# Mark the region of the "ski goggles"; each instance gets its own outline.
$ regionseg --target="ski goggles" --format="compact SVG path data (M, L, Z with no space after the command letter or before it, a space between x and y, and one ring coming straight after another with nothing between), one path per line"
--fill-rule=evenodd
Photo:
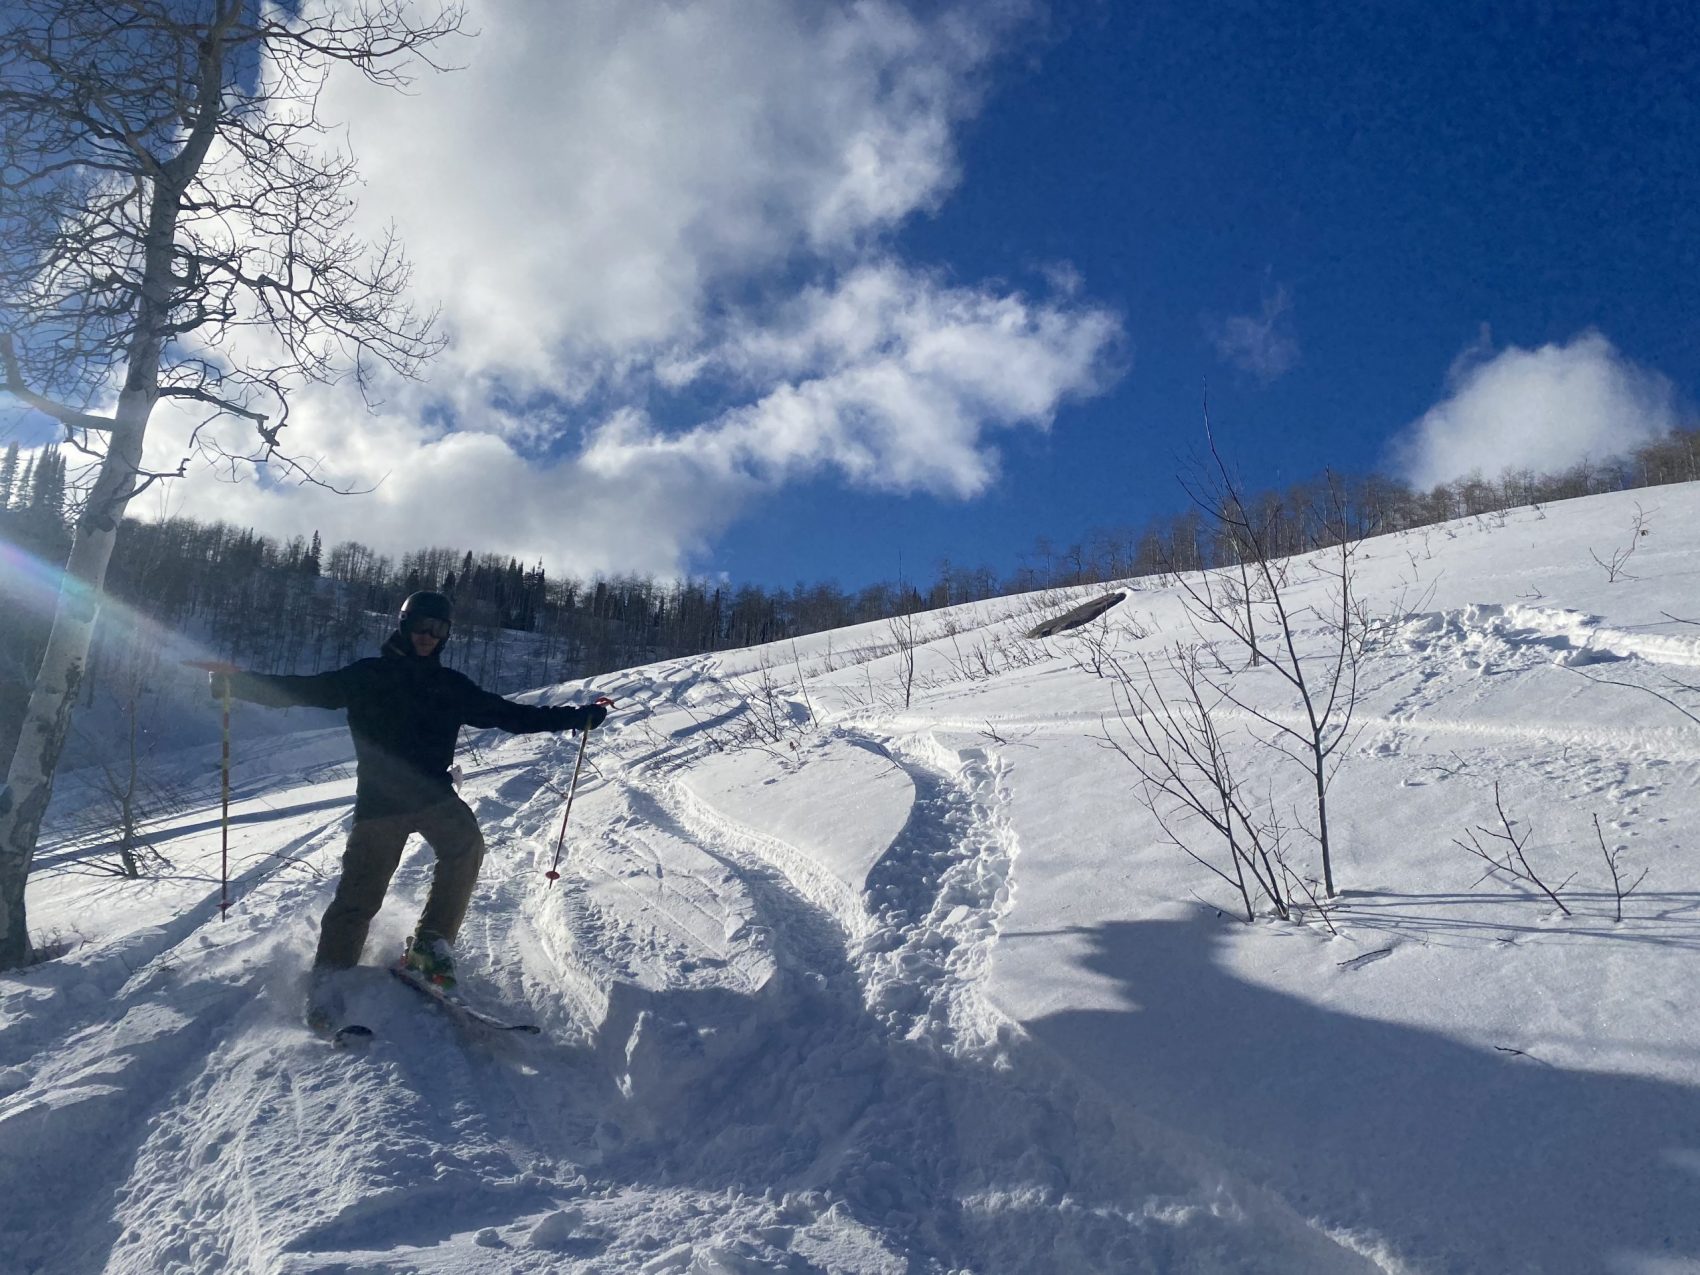
M439 618L426 616L414 616L404 618L403 627L408 634L424 634L441 641L446 640L451 630L450 622Z

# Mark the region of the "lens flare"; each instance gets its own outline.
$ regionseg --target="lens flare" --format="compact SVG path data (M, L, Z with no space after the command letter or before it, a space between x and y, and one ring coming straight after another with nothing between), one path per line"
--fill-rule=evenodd
M179 659L212 658L212 651L184 634L161 623L129 605L70 576L63 567L52 564L4 537L0 537L0 635L15 636L29 617L37 617L44 625L52 619L63 598L72 610L87 615L99 609L100 636L104 641L119 637Z

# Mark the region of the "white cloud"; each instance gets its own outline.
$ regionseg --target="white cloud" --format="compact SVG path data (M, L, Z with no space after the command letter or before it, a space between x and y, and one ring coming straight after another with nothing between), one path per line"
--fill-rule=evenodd
M1284 285L1265 293L1259 314L1233 316L1212 325L1212 339L1219 357L1232 366L1251 375L1264 384L1272 383L1296 366L1300 357L1299 342L1292 330L1290 293Z
M968 498L981 492L996 477L997 457L987 432L1012 427L1046 428L1061 402L1096 390L1120 325L1111 313L946 285L886 260L854 269L836 287L807 289L768 324L731 331L712 354L713 371L760 391L747 402L682 431L663 431L638 407L617 408L590 430L583 448L555 462L529 462L506 436L473 430L430 431L404 412L352 412L343 389L329 386L296 396L288 435L297 453L332 457L330 473L346 485L378 486L373 493L349 498L306 487L257 481L197 487L197 512L291 533L317 528L328 542L354 538L390 553L437 542L500 550L579 574L625 570L665 573L678 570L763 491L829 471L860 487ZM191 417L161 414L151 437L161 456L183 447Z
M1478 472L1491 478L1511 468L1555 473L1588 458L1599 460L1624 453L1683 424L1676 394L1670 380L1625 358L1602 334L1587 331L1566 344L1549 344L1533 350L1512 347L1494 355L1479 342L1456 361L1448 377L1449 395L1408 428L1394 448L1398 467L1416 487L1426 488Z
M729 474L711 491L704 488L705 475L678 465L653 465L609 480L572 458L551 463L526 458L499 434L466 429L430 434L410 418L389 412L368 416L334 389L298 395L289 432L299 453L334 455L337 481L373 490L347 496L319 487L271 480L244 466L241 482L213 482L208 476L177 489L168 511L252 526L280 537L319 530L327 545L355 539L389 555L436 544L544 560L553 570L582 575L628 571L666 575L675 572L738 512L747 494L748 481ZM159 449L181 446L184 418L169 415L157 420Z
M490 0L470 15L478 36L447 52L464 70L422 78L405 97L339 78L325 94L324 116L346 119L364 178L361 215L372 229L393 218L415 262L419 298L440 306L451 345L424 383L389 386L385 413L368 419L341 389L299 395L286 440L293 454L325 458L325 475L350 486L382 482L375 494L346 500L286 485L186 483L187 512L245 521L280 535L311 530L392 550L432 541L543 557L566 571L679 570L766 490L824 472L858 485L965 498L983 490L997 472L996 431L1048 427L1060 404L1102 384L1120 323L1073 292L1038 301L993 287L948 286L933 272L891 257L891 230L939 205L959 180L953 130L976 109L989 63L1026 10L1026 0L910 9L885 0L799 5L785 1ZM149 456L175 464L187 424L162 413ZM686 417L685 401L733 404Z
M416 264L420 294L441 300L456 347L445 368L529 379L571 395L667 343L698 338L717 287L782 265L798 253L838 254L941 200L957 179L952 127L976 103L972 82L997 33L946 17L927 22L890 2L797 5L787 0L702 0L691 4L596 0L508 0L474 7L477 37L454 48L465 69L420 80L409 96L386 92L352 76L335 80L324 105L329 116L348 119L374 220L395 218Z
M745 475L771 485L833 469L857 485L899 491L925 491L967 498L981 493L996 475L996 455L985 438L989 427L1047 426L1062 400L1097 389L1106 350L1120 333L1116 318L1105 311L1052 305L974 289L950 288L889 261L858 268L833 289L810 289L773 324L732 335L718 356L748 383L774 385L753 402L678 436L662 437L630 415L599 432L585 454L586 465L606 474L623 473L662 454L722 480Z

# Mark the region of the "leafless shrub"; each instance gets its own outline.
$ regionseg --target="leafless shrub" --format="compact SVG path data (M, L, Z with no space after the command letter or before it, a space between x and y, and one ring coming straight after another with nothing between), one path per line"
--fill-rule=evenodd
M804 732L812 718L800 721L793 712L787 686L776 676L771 665L763 664L752 677L726 679L725 686L740 707L725 727L704 732L719 749L728 751L746 748L759 748L784 756L775 746L789 743L792 737Z
M1294 919L1302 919L1304 915L1314 915L1326 927L1330 934L1337 937L1340 932L1332 919L1338 905L1321 891L1321 883L1296 871L1288 862L1284 854L1277 854L1275 858L1276 865L1281 873ZM1303 909L1294 901L1302 897Z
M1517 822L1507 814L1502 800L1500 786L1496 781L1494 788L1494 804L1500 825L1497 829L1480 826L1466 831L1465 839L1453 838L1453 843L1489 866L1481 879L1501 878L1531 886L1547 897L1566 916L1573 915L1558 895L1573 879L1573 873L1555 887L1549 887L1529 862L1526 848L1533 829L1525 824L1520 836Z
M888 628L896 648L897 656L897 682L901 695L903 708L907 710L911 705L915 685L916 669L915 649L918 644L915 617L913 613L906 613L888 620Z
M943 656L950 671L950 680L974 682L991 679L1005 673L1043 663L1054 657L1055 652L1048 642L1013 639L1002 633L995 633L965 647L953 634L949 653Z
M171 780L151 764L154 746L142 742L144 668L140 652L131 651L117 691L125 722L122 753L97 763L89 798L79 803L71 821L77 840L101 842L100 851L110 847L118 860L102 869L132 879L169 871L173 866L146 831L146 825L189 807L193 795L182 785ZM97 857L86 862L99 871L102 867Z
M1215 713L1226 699L1202 671L1197 648L1176 645L1159 669L1142 657L1138 675L1121 668L1117 681L1117 729L1105 725L1102 740L1132 766L1140 777L1138 797L1156 820L1167 841L1236 890L1247 923L1255 919L1258 897L1266 899L1279 917L1288 919L1290 911L1277 863L1283 852L1284 829L1271 801L1253 804L1235 772L1231 753ZM1201 848L1187 832L1187 825L1203 826L1213 846ZM1164 694L1163 671L1179 683L1178 693Z
M76 929L55 928L32 940L31 966L61 959L88 942L88 937Z
M1034 732L1030 730L1018 736L1003 733L988 719L984 730L977 732L980 737L995 745L1004 747L1015 746L1036 747L1026 742Z
M1469 769L1469 764L1456 750L1452 750L1451 755L1452 761L1451 765L1438 764L1426 766L1422 768L1424 772L1430 772L1438 774L1442 779L1448 779L1456 777Z
M955 680L972 682L992 678L998 671L992 653L995 649L991 640L982 641L964 650L956 634L951 634L951 654L945 658Z
M1063 639L1065 646L1075 667L1098 678L1115 677L1115 631L1107 614L1097 620L1069 631Z
M1602 560L1596 552L1590 549L1590 557L1607 573L1607 583L1615 583L1621 579L1635 580L1640 578L1629 573L1626 568L1638 545L1641 538L1649 534L1647 516L1638 503L1635 508L1631 537L1626 545L1611 552L1609 560Z
M1620 846L1608 849L1598 815L1594 814L1593 822L1598 842L1612 879L1615 905L1614 920L1621 922L1623 918L1623 900L1634 892L1645 880L1649 870L1645 868L1633 882L1626 886L1620 858L1624 847Z
M798 678L799 688L804 698L805 705L811 721L818 720L808 689L807 682L798 654L795 639L791 643L792 655Z

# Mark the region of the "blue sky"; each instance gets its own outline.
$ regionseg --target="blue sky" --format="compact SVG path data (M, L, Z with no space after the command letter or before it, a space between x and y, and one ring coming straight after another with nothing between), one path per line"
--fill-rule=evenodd
M998 487L969 504L791 491L768 521L812 530L774 537L762 524L733 528L722 555L761 575L805 573L829 527L842 518L858 529L830 566L848 577L896 568L893 549L864 566L870 546L906 540L939 556L1006 566L1041 533L1061 543L1092 528L1178 508L1173 459L1196 443L1202 389L1208 383L1215 426L1253 483L1281 483L1332 467L1398 469L1389 443L1445 395L1448 366L1489 328L1494 347L1559 345L1595 328L1631 360L1667 375L1692 403L1700 383L1700 25L1695 7L1673 4L1267 3L1059 5L963 135L964 182L935 217L918 219L903 235L915 254L973 277L1068 261L1087 292L1125 316L1129 370L1107 394L1064 409L1053 432L1010 440ZM1296 349L1292 369L1268 380L1224 362L1212 338L1212 322L1281 305L1278 325Z
M229 486L199 472L149 508L225 517L274 533L356 537L390 551L433 541L539 558L570 572L689 571L769 584L930 576L938 559L1011 571L1038 535L1063 545L1095 526L1138 523L1181 506L1175 469L1197 442L1205 385L1218 432L1253 485L1306 478L1325 466L1389 469L1428 483L1479 467L1560 467L1692 421L1700 383L1700 20L1686 4L1637 4L940 2L477 0L454 75L424 77L406 97L334 79L322 103L362 163L364 224L397 223L453 344L423 385L390 385L380 414L368 417L344 386L298 394L289 437L334 480L378 490L346 500L266 479ZM149 438L152 459L175 466L188 425L161 413Z

